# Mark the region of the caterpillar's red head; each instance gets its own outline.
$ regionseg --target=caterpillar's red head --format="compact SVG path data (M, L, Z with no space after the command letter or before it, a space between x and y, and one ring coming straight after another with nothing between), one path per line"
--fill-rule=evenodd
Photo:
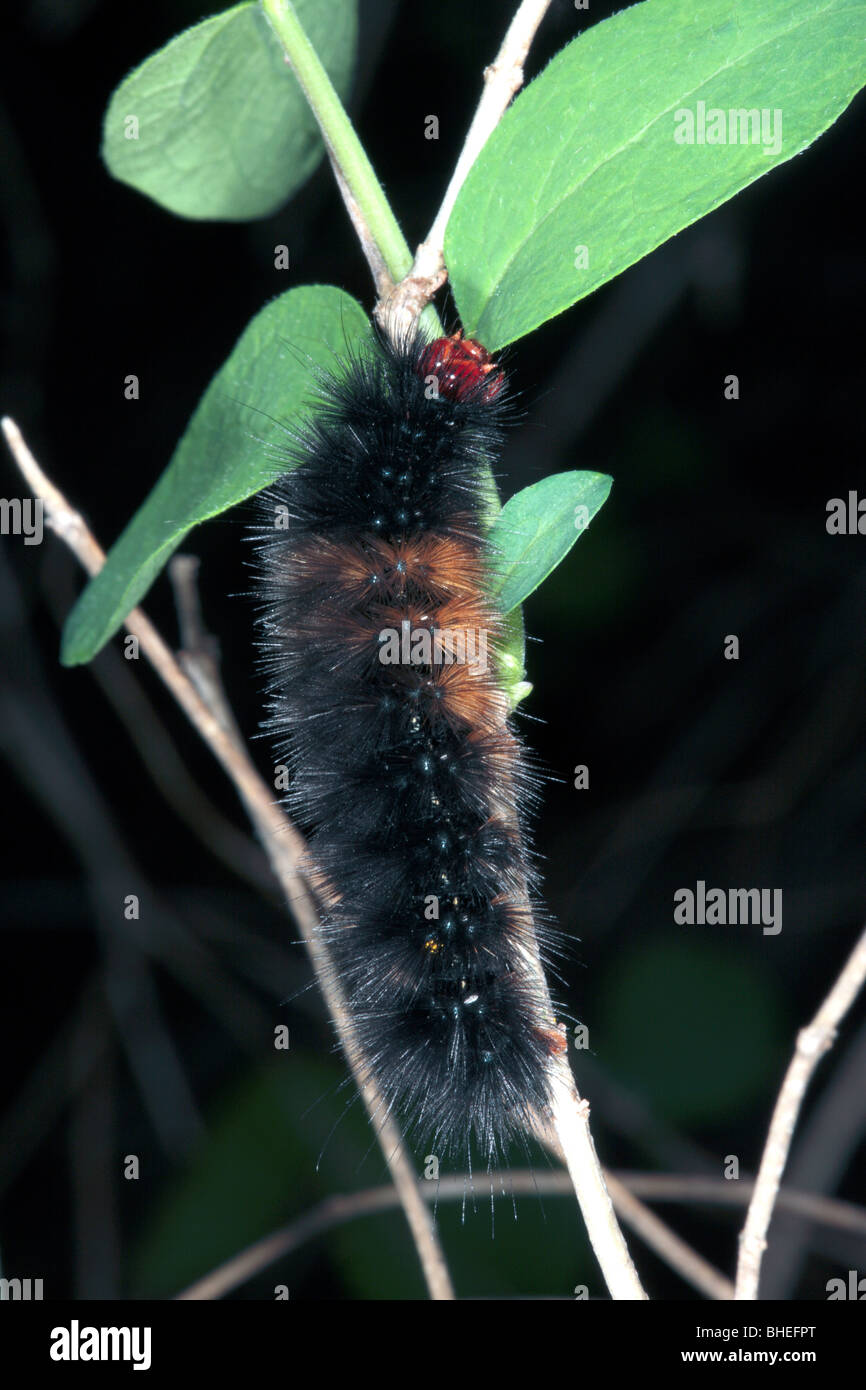
M461 330L453 335L436 339L425 348L419 360L419 374L437 376L439 393L452 400L461 401L470 397L487 402L497 398L504 385L504 376L487 350L475 340L463 338Z

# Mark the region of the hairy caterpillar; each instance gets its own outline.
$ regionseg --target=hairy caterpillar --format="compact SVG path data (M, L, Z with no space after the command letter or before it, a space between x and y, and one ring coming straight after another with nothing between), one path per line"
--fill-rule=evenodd
M563 1047L538 961L530 901L534 881L523 824L536 782L510 726L495 657L503 622L488 600L483 521L489 465L500 451L507 403L505 375L480 345L457 335L426 344L416 336L395 344L380 338L319 381L316 409L288 450L294 467L260 498L258 590L270 712L267 725L292 773L286 808L310 836L314 875L328 887L323 929L365 1054L387 1104L436 1152L467 1154L473 1136L489 1166L550 1107L549 1061Z

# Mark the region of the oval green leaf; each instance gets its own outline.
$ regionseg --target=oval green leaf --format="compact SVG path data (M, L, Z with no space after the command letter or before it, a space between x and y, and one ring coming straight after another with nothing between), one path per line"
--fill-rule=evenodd
M531 594L563 559L607 499L613 482L610 476L588 471L570 471L551 475L517 493L502 508L489 534L491 582L489 593L502 614L509 614Z
M310 175L324 152L315 119L268 23L258 5L245 2L185 30L133 71L113 93L103 123L103 157L110 173L178 215L196 219L244 220L263 217L277 210ZM343 0L336 6L323 0L294 0L299 17L339 93L346 93L353 65L357 27L357 0Z
M294 288L270 303L250 322L226 362L211 381L164 473L108 554L104 568L89 582L70 614L63 633L60 661L69 666L89 661L113 635L192 528L255 494L286 470L274 452L284 440L283 426L308 403L313 365L334 369L333 355L365 339L371 331L367 315L355 300L331 286Z
M568 45L516 100L481 152L460 193L446 229L445 257L464 328L496 351L572 305L779 164L804 150L839 117L866 79L866 0L646 0L596 25Z

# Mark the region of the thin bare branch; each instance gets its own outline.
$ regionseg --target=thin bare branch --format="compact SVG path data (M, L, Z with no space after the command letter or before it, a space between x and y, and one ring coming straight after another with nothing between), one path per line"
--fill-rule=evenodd
M197 582L199 562L195 556L180 554L173 557L168 566L168 575L174 591L181 645L177 657L178 661L209 709L216 713L237 747L243 747L243 739L222 685L219 666L219 642L204 628Z
M724 1301L733 1299L734 1284L684 1241L641 1202L633 1192L610 1172L606 1171L604 1176L617 1213L650 1247L663 1260L689 1283L713 1300Z
M563 1051L551 1064L551 1086L553 1097L552 1129L547 1135L538 1135L564 1159L575 1189L592 1246L613 1299L645 1300L647 1296L642 1286L617 1220L613 1202L596 1152L589 1124L590 1103L580 1096L568 1061L567 1052Z
M362 211L349 186L333 150L330 146L326 146L331 167L347 212L352 223L370 270L378 299L384 299L394 291L394 281L379 245L364 216Z
M524 65L535 34L550 4L550 0L522 0L493 62L484 72L484 89L442 203L426 238L418 247L411 271L391 293L380 297L375 312L377 318L391 335L400 335L409 329L447 277L443 253L445 230L458 195L471 168L514 96L521 88L524 78Z
M646 1173L619 1170L616 1175L634 1196L656 1202L693 1203L737 1207L748 1204L755 1189L754 1180L741 1177L737 1181L684 1174ZM796 1189L781 1187L777 1195L777 1207L813 1223L853 1235L866 1236L866 1209L846 1201Z
M866 930L864 930L835 983L811 1022L799 1032L794 1056L789 1066L773 1113L753 1195L740 1241L735 1296L737 1300L757 1300L761 1265L768 1229L794 1131L807 1087L821 1057L833 1045L838 1027L866 980Z

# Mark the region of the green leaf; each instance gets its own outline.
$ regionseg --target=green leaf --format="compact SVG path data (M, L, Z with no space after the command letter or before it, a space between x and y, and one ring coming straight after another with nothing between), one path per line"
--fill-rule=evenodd
M104 120L103 157L112 175L179 215L199 219L243 220L262 217L276 211L313 171L325 151L313 115L258 4L248 3L233 7L182 32L130 74L113 93ZM317 0L294 0L298 15L337 89L345 94L353 65L357 25L356 0L341 0L338 5Z
M607 499L613 480L607 475L585 471L571 471L551 475L524 489L509 500L499 514L488 536L491 574L490 597L503 614L509 614L531 594L563 559Z
M460 193L446 229L445 258L464 328L495 351L572 305L779 164L805 149L837 119L866 79L866 0L646 0L602 22L569 44L516 100L481 152ZM698 141L700 102L704 110L767 112L766 132L757 130L758 143L743 143L738 117L733 127L736 143L711 143ZM688 133L686 112L692 112L694 143L679 143ZM773 119L782 136L775 150Z
M164 473L111 550L102 571L88 584L69 616L63 634L61 661L68 666L89 661L116 631L192 527L255 494L286 470L273 451L284 441L284 424L308 402L312 364L334 369L333 355L369 335L369 320L358 302L331 286L294 288L270 303L251 321L226 362L211 381Z

